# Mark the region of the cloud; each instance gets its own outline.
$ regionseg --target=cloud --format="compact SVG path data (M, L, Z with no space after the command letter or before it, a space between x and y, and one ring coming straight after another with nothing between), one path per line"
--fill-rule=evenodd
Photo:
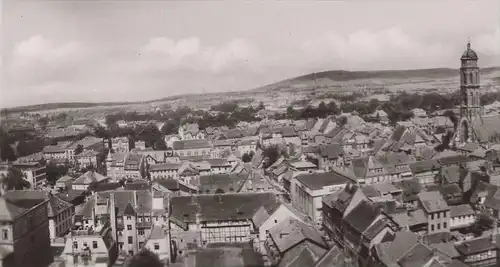
M198 37L192 37L175 41L166 37L157 37L152 39L140 49L141 61L139 66L145 70L151 69L162 70L175 70L182 69L200 71L207 71L215 73L227 70L236 67L241 67L255 59L257 51L249 42L243 39L234 39L220 46L203 46Z
M72 41L57 43L40 35L35 35L15 45L13 49L11 62L9 65L9 79L11 79L16 83L28 85L37 85L66 80L70 80L79 73L79 69L86 67L84 63L88 54L88 50L80 43Z
M59 63L74 59L74 57L81 56L82 47L79 43L72 41L60 44L55 43L50 40L43 37L44 36L37 35L21 42L14 49L14 57L15 63L21 66L36 63L44 63L48 64L55 63Z
M315 39L309 40L302 43L301 47L308 61L320 64L328 64L332 67L350 69L360 69L399 68L410 63L415 67L432 66L436 67L443 62L442 59L451 55L449 50L443 45L439 43L425 43L417 39L406 33L399 28L391 28L379 31L367 31L363 30L354 32L344 36L337 34L328 34Z
M474 37L471 42L474 47L479 51L487 55L500 56L500 27L498 27L494 32L490 33L486 33L480 34Z

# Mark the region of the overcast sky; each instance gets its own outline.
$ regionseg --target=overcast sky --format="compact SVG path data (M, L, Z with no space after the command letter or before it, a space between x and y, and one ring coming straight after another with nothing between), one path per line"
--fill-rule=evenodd
M472 47L479 53L481 66L500 65L500 9L498 0L448 0L316 1L274 1L252 2L227 1L15 1L4 0L2 10L2 72L0 102L1 107L64 101L121 101L153 99L177 94L240 90L248 89L313 71L333 69L358 70L458 67L458 60L470 36Z

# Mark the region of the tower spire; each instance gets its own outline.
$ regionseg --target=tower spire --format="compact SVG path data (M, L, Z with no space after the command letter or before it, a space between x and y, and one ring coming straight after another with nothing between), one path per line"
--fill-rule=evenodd
M469 50L471 46L470 41L472 40L470 39L472 38L468 37L467 49Z

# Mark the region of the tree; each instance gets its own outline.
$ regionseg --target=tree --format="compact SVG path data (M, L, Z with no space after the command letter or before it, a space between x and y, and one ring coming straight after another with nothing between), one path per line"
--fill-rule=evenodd
M127 267L162 267L164 266L158 256L158 255L151 251L147 249L142 249L141 251L134 255L128 264Z
M338 118L337 125L340 127L342 127L346 125L348 121L346 116L341 116Z
M263 167L266 168L267 168L277 161L281 154L277 146L270 146L266 148L264 148L262 153L264 158L268 158L267 159Z
M16 156L10 144L5 141L7 140L1 140L2 144L1 143L0 154L2 160L15 161L17 157Z
M74 152L75 155L77 155L83 152L83 146L80 144L78 144Z
M455 129L457 126L458 120L455 113L454 114L453 110L446 110L443 114L443 116L445 116L449 118L452 123L453 123Z
M20 169L14 167L10 167L8 172L7 175L2 182L5 189L10 190L18 190L29 189L31 185L28 181L24 179L24 175Z
M246 163L251 161L254 155L254 153L255 152L251 151L246 153L242 156L242 161Z
M257 109L258 111L262 110L266 109L265 108L264 104L261 100Z

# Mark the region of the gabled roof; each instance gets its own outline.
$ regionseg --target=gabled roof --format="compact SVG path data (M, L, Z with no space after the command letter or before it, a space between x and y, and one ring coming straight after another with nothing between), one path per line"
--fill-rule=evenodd
M4 194L0 199L0 221L12 221L16 219L20 216L25 212L45 201L46 201L46 192L34 191L20 190L18 191L9 191Z
M83 184L88 185L92 183L98 183L110 178L108 178L94 171L88 171L76 179L73 183L74 184Z
M300 174L294 178L312 190L319 190L326 186L336 185L340 185L348 183L352 180L336 172L326 172L322 173Z
M194 149L211 148L212 146L207 140L201 139L199 140L183 140L175 141L173 144L173 149L176 150L190 149Z
M345 221L347 223L352 227L360 234L366 231L369 226L373 223L380 213L380 211L373 206L370 202L363 200L346 216Z
M266 210L271 210L279 201L274 193L239 193L237 194L200 195L194 196L175 196L171 198L171 217L180 222L187 223L192 223L196 222L196 214L199 213L202 222L212 222L234 220L250 220L263 205Z
M326 249L327 245L322 238L320 233L312 226L304 223L300 221L289 217L288 219L281 222L276 225L270 229L269 233L271 237L276 245L280 253L284 253L294 246L306 240L309 240L313 242L317 245Z
M56 216L61 212L73 206L72 204L56 196L49 193L48 196L48 217L50 218Z
M132 208L132 204L129 202L125 208L125 210L123 212L124 215L131 216L135 216L136 214L136 213L133 207Z

